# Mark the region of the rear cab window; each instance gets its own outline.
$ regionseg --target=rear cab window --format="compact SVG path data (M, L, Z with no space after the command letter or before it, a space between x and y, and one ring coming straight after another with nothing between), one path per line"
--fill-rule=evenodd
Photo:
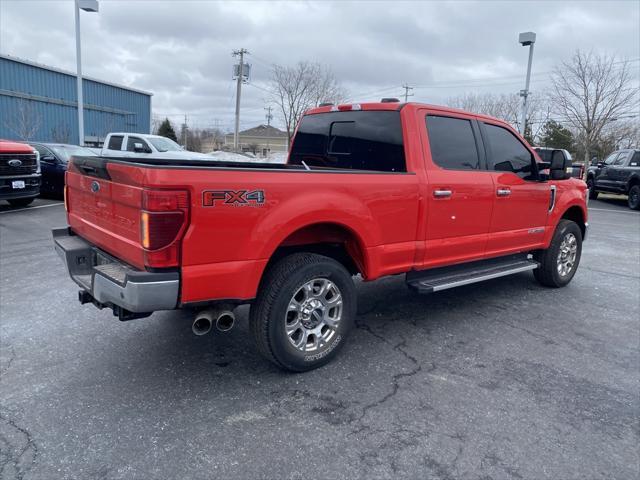
M111 150L121 150L123 141L123 136L121 135L115 135L110 137L108 145L108 149Z
M345 111L343 112L331 112L307 115L302 118L295 136L289 160L289 165L306 165L311 168L352 170L397 173L406 172L406 165L400 113L396 111Z
M452 170L478 170L481 166L475 137L471 121L467 119L435 115L428 114L426 118L426 123L432 159L434 163L442 168Z

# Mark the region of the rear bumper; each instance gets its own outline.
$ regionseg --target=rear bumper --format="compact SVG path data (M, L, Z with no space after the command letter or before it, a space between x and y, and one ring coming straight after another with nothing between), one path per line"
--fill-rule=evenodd
M107 254L75 234L68 227L52 230L56 252L62 257L72 280L81 287L80 298L82 303L92 302L100 308L109 307L122 319L129 313L149 313L159 310L171 310L177 308L180 288L180 272L149 272L137 270Z

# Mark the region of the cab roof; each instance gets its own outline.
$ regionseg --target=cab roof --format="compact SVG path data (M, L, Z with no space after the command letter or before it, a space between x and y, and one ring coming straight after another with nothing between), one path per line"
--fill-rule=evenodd
M504 121L497 118L482 114L467 111L460 109L444 106L435 105L416 102L368 102L366 103L353 103L330 105L326 105L310 109L305 112L305 115L310 115L335 111L355 111L359 110L370 111L399 111L405 108L426 108L439 111L443 113L456 113L469 115L473 115L479 118L489 120L496 121L500 123L505 123Z

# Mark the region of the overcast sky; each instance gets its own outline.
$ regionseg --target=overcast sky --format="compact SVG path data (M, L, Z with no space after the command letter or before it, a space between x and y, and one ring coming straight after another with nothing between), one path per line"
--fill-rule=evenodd
M568 59L576 48L604 52L632 60L636 73L640 71L640 1L626 1L532 2L510 1L488 2L382 1L370 2L216 2L210 1L100 0L100 13L81 13L84 74L152 92L154 114L180 122L186 112L190 126L232 128L236 86L231 78L232 50L246 47L252 67L251 83L243 87L241 125L243 129L265 122L264 108L269 102L269 70L272 63L287 65L304 59L329 65L354 101L378 100L384 96L402 96L401 84L415 85L413 100L441 104L449 97L468 92L514 93L523 88L528 50L517 43L518 32L532 30L538 34L533 65L532 92L541 91L548 83L548 72L561 61ZM75 71L74 9L72 0L0 0L0 52L64 69ZM281 124L277 111L274 124Z

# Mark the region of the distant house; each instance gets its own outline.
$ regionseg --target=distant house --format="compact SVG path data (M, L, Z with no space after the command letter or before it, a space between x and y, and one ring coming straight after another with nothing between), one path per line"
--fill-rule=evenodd
M251 152L257 155L267 156L271 152L286 152L288 149L288 140L287 133L272 126L268 125L259 125L259 126L239 132L239 148L244 152ZM225 135L225 148L232 149L234 145L234 135L233 133Z

